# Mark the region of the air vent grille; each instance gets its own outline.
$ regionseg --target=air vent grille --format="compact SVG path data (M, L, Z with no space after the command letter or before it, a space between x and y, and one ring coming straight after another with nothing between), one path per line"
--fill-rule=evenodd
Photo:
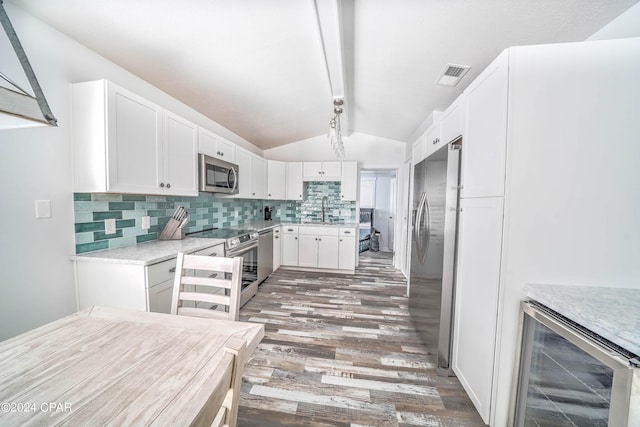
M441 73L435 83L450 86L456 86L458 83L470 69L470 66L454 64L447 64Z

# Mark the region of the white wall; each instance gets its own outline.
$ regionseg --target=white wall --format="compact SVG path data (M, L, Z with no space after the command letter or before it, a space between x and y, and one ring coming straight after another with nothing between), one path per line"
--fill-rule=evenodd
M70 83L106 78L155 102L190 120L258 153L260 150L178 101L32 17L10 3L4 2L5 8L15 28L52 110L59 122L58 128L32 128L0 131L0 183L2 238L0 245L0 295L0 341L76 311L75 289L72 265L68 258L75 252L73 212L70 141ZM35 200L46 199L51 201L52 218L36 220L34 216Z
M404 163L407 149L407 144L403 142L382 138L360 133L354 133L347 137L343 137L345 152L344 161L358 161L360 168L391 167L399 167ZM331 161L336 159L326 134L263 151L266 159L286 161Z
M599 40L634 37L640 37L640 2L639 2L624 13L599 30L586 40Z

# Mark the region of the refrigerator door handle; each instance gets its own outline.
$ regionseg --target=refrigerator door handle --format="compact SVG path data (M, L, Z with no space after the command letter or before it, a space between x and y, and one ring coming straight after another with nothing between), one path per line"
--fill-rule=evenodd
M417 211L413 232L419 259L423 259L422 250L422 241L421 234L422 228L421 224L423 211L423 207L426 200L426 194L424 191L421 196Z

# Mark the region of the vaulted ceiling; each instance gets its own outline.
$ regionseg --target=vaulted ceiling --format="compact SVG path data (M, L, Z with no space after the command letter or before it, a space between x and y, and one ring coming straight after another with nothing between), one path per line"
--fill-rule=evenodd
M509 46L584 40L639 0L340 0L136 0L9 0L14 4L207 116L259 147L266 149L326 133L335 97L344 97L343 133L358 132L405 142L433 110L444 110L501 50ZM435 80L447 63L470 65L472 70L455 87L436 85Z

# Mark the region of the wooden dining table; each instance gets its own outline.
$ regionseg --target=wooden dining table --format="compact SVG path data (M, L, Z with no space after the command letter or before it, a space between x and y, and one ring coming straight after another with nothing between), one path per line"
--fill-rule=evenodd
M260 324L198 318L109 308L96 306L76 313L0 343L0 426L51 425L190 425L203 406L211 404L210 396L221 378L216 369L225 352L225 344L240 337L246 344L243 365L264 336L264 326Z

